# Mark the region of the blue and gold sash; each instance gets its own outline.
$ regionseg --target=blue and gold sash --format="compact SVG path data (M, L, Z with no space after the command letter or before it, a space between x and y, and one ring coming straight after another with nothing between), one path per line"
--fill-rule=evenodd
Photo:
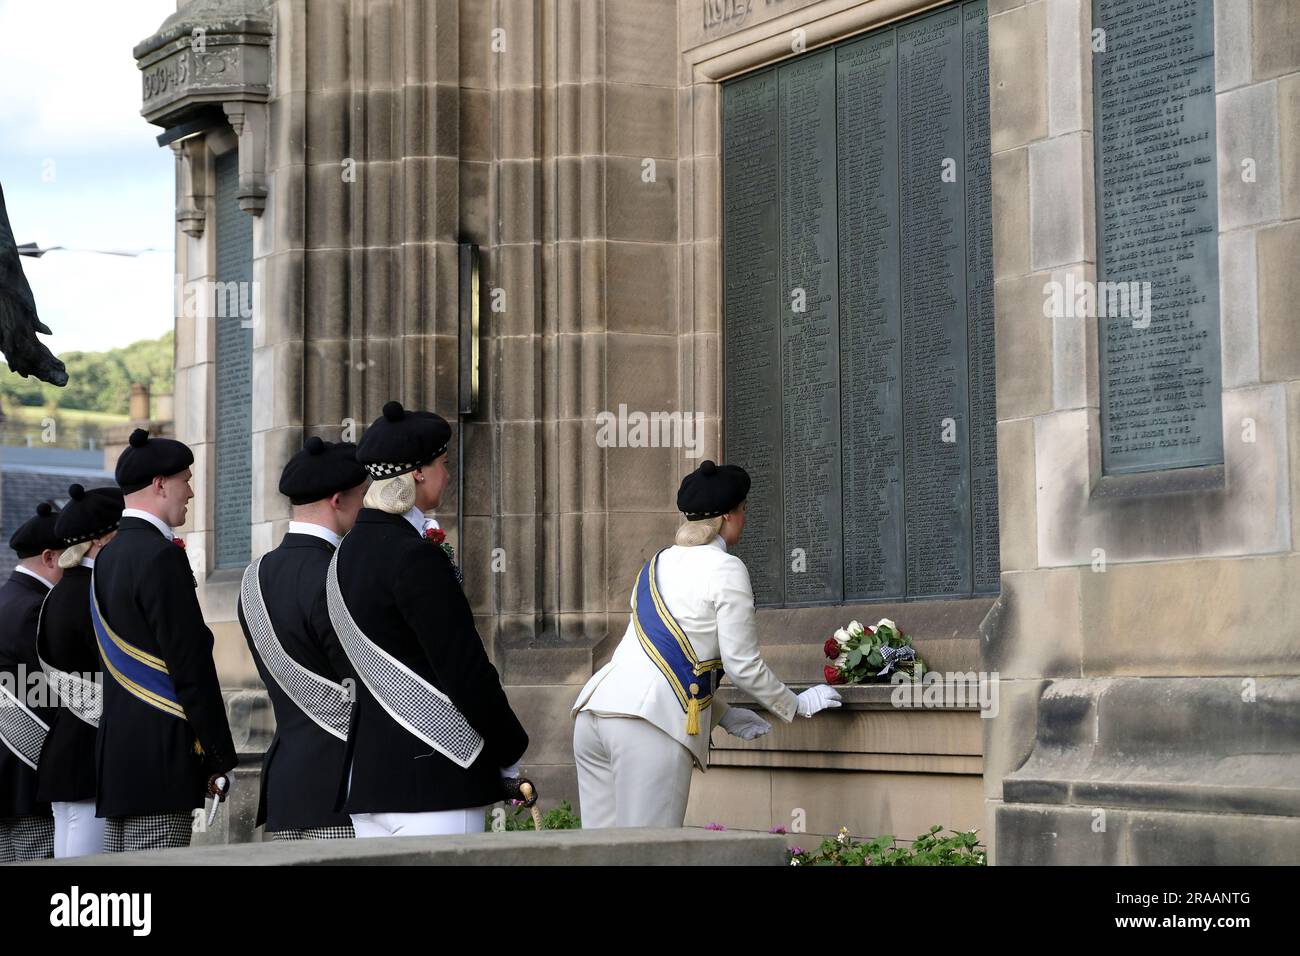
M178 699L165 661L136 647L125 640L114 631L103 616L97 601L93 574L90 590L90 604L91 618L104 668L124 690L151 707L182 720L187 719L184 710Z
M721 660L700 661L690 641L667 608L657 588L656 566L660 551L641 569L634 594L633 620L638 638L644 650L669 683L687 716L687 735L699 734L699 713L711 704L712 694L724 674Z

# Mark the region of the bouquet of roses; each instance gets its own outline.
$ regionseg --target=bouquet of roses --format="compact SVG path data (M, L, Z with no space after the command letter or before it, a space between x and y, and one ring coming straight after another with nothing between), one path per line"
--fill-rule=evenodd
M845 628L838 629L824 644L824 655L833 662L824 666L825 681L831 685L868 682L884 682L895 672L906 674L914 681L920 680L924 670L924 663L913 647L910 638L890 619L882 618L875 626L866 626L854 620Z

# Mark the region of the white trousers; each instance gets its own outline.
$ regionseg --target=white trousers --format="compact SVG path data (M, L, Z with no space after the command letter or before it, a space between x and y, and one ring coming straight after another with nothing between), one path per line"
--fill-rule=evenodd
M615 827L683 827L694 761L688 749L651 723L637 717L603 716L582 710L575 720L574 745L583 829Z
M486 807L479 807L455 810L411 813L376 813L350 814L357 838L408 836L452 835L484 832Z
M55 802L51 804L55 824L54 853L55 859L106 853L106 819L95 817L95 800L81 802Z

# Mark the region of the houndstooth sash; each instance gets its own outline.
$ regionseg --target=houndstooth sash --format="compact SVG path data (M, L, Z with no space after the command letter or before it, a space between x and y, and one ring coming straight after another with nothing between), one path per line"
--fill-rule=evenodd
M50 665L39 653L45 603L43 602L38 616L37 631L37 660L59 705L67 709L86 724L97 729L102 712L102 684Z
M302 665L288 654L276 635L262 595L259 576L261 557L246 568L241 585L241 601L250 634L267 670L291 701L323 730L340 740L346 742L352 709L351 695L343 685L329 680Z
M50 726L33 712L6 687L4 683L0 681L0 741L21 761L33 770L37 769L43 744Z
M331 559L326 583L328 608L332 623L346 653L366 687L392 719L420 740L461 767L468 769L484 748L484 740L447 696L368 638L355 623L342 597L337 578L338 550Z

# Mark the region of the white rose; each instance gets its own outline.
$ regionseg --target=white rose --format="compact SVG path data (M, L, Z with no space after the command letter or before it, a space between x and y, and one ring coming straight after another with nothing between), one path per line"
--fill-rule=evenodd
M841 647L848 643L851 639L851 635L845 629L841 628L836 630L834 634L834 638Z
M861 637L865 632L864 626L859 622L857 620L850 622L847 629L850 634L855 637Z
M841 653L833 662L833 666L841 670L846 670L848 666L847 659L847 654Z
M893 621L887 618L883 618L879 621L877 626L886 626L892 628L897 628Z

